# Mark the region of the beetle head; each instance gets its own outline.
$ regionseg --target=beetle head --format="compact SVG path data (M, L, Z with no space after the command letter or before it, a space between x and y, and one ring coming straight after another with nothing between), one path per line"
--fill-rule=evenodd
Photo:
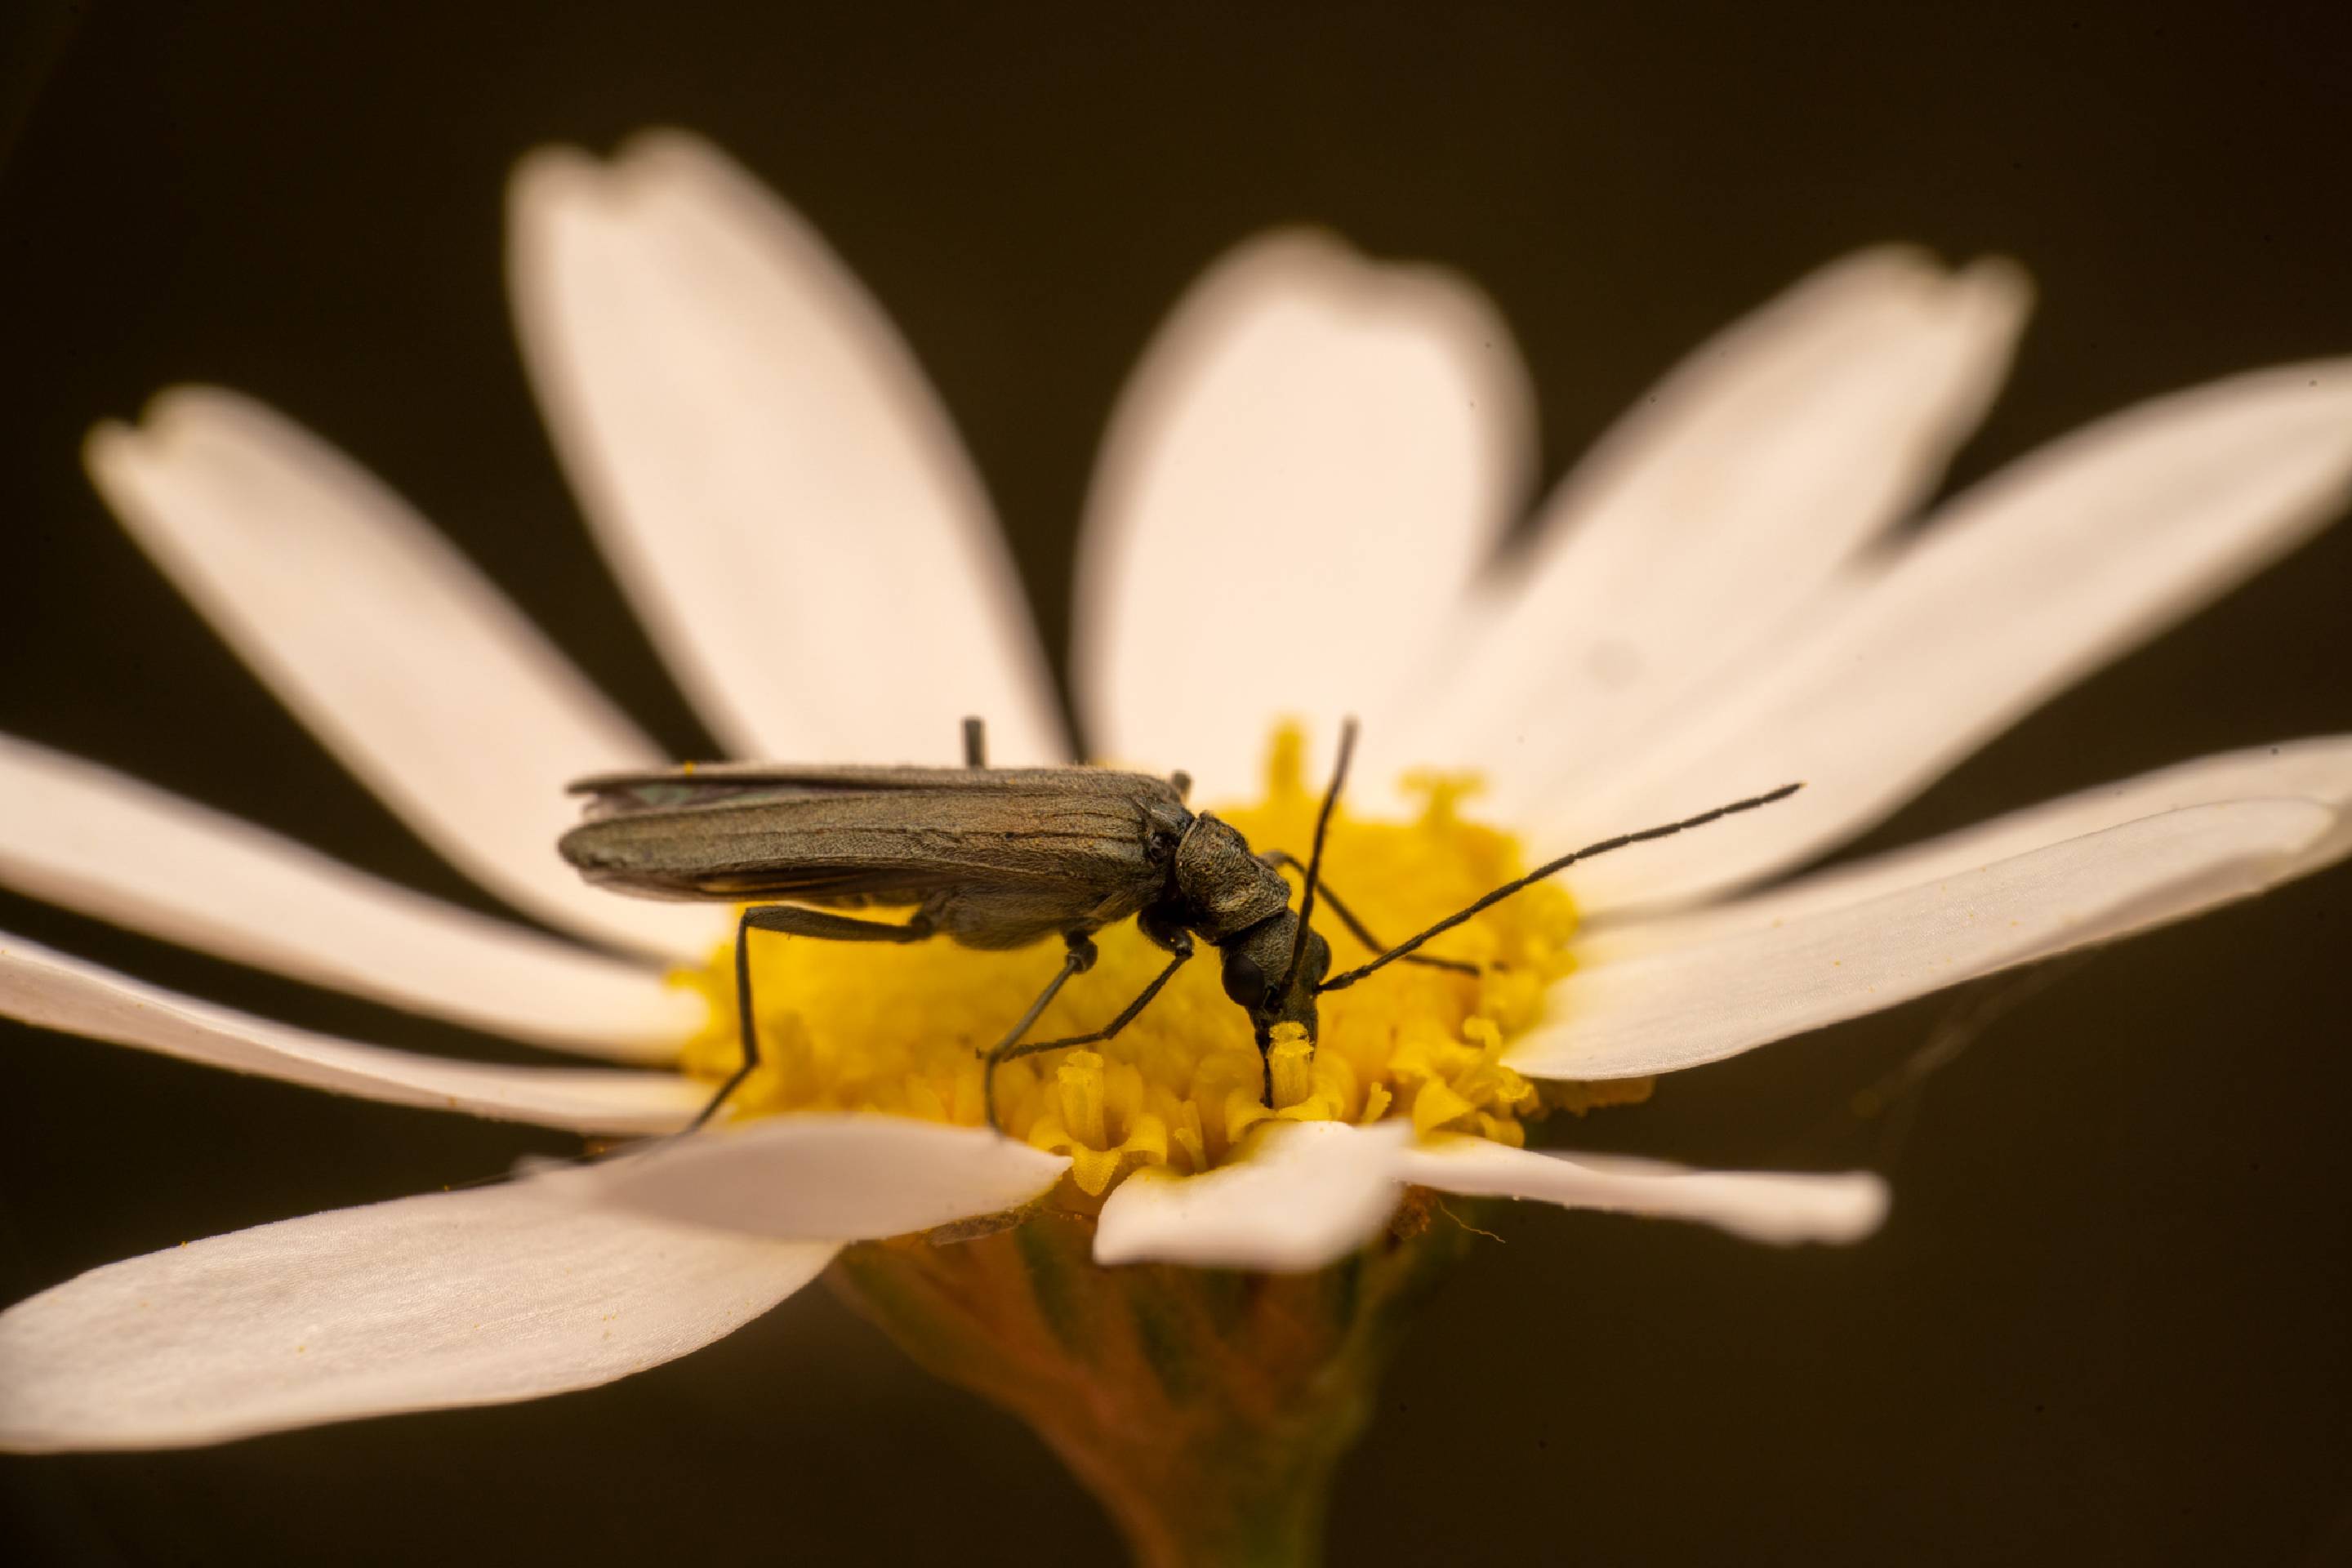
M1319 934L1310 933L1297 972L1285 987L1286 972L1290 970L1297 931L1297 914L1286 910L1248 930L1223 948L1223 984L1228 998L1249 1013L1261 1049L1268 1043L1274 1026L1286 1022L1302 1025L1310 1042L1317 1037L1318 1026L1316 988L1330 968L1329 946Z

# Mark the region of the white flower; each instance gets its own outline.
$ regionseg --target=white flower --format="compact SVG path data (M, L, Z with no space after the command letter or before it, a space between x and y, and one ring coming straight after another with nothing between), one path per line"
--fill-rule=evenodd
M1239 248L1178 310L1118 410L1086 522L1073 679L1097 754L1192 772L1209 799L1244 785L1274 715L1363 715L1368 791L1415 761L1481 767L1538 856L1801 778L1794 801L1580 869L1577 965L1508 1061L1529 1077L1609 1080L1687 1067L2249 894L2343 855L2352 736L2306 740L2191 763L1759 892L1748 891L1875 823L2007 722L2289 549L2340 506L2352 471L2352 365L2322 363L2252 374L2140 405L2032 457L1952 502L1915 538L1893 532L1990 397L2025 307L2013 272L1872 251L1827 268L1694 355L1547 501L1525 561L1489 570L1528 480L1528 391L1500 321L1459 279L1363 262L1327 240L1288 235ZM493 893L595 947L461 911L331 863L275 836L22 741L0 742L0 881L190 946L586 1058L659 1066L703 1023L702 1003L663 977L724 939L724 910L631 902L586 888L551 852L577 775L662 763L647 741L390 491L281 417L226 391L178 388L89 443L90 472L131 531L268 684L420 835ZM741 754L887 762L948 755L961 715L985 713L997 761L1067 760L1045 667L978 482L906 349L814 234L708 148L663 134L606 164L542 153L516 180L512 286L531 370L586 514L663 654L718 735ZM895 1117L802 1114L529 1180L291 1220L97 1269L0 1315L0 1442L16 1448L157 1447L403 1409L508 1400L600 1383L709 1343L809 1281L842 1245L1011 1209L1056 1184L1071 1161L982 1130ZM1876 1178L1694 1172L1321 1120L1270 1129L1243 1161L1188 1178L1142 1172L1104 1203L1096 1257L1286 1269L1315 1267L1360 1244L1410 1185L1695 1218L1770 1241L1851 1238L1876 1225L1885 1196ZM611 1135L677 1129L707 1091L676 1072L466 1065L279 1026L0 938L0 1011L47 1026L346 1092Z

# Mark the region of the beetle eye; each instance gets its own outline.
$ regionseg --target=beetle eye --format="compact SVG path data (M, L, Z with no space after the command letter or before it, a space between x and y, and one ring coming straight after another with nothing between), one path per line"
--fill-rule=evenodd
M1223 984L1225 993L1232 1001L1245 1008L1255 1008L1263 1002L1266 989L1266 978L1257 963L1245 954L1237 952L1226 954L1223 967Z

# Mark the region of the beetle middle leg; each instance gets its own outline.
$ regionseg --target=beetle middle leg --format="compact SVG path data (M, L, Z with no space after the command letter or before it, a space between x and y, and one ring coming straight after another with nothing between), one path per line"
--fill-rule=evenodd
M989 1127L1001 1131L996 1113L994 1072L1003 1061L1049 1051L1106 1042L1123 1031L1154 999L1194 952L1193 937L1180 926L1154 919L1148 910L1137 923L1146 936L1173 955L1168 964L1104 1027L1085 1034L1043 1041L1023 1042L1022 1037L1068 978L1092 965L1094 954L1092 942L1087 942L1087 961L1073 967L1076 943L1086 939L1073 935L1074 956L1026 1013L995 1047L982 1053L986 1120Z
M994 1071L997 1064L1014 1052L1024 1036L1070 979L1092 967L1099 955L1089 931L1081 930L1063 933L1067 949L1063 965L993 1048L982 1052L983 1066L983 1101L986 1124L993 1130L1002 1131L996 1112Z
M1108 1025L1089 1033L1048 1040L1002 1045L987 1054L991 1067L1007 1060L1055 1050L1106 1042L1117 1037L1141 1013L1173 977L1178 969L1194 954L1192 940L1188 932L1177 931L1175 943L1169 944L1173 956L1167 964Z
M745 908L740 919L735 947L735 973L742 1062L684 1131L693 1132L705 1125L761 1062L751 985L749 936L755 930L835 941L908 943L922 941L935 933L934 917L927 910L919 910L903 923L895 924L850 918L800 906L778 904Z

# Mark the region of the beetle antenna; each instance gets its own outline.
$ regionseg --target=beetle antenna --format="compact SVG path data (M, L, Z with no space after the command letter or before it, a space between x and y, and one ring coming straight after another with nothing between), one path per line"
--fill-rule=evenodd
M1310 936L1310 923L1319 879L1319 870L1328 827L1349 768L1358 731L1358 721L1352 717L1343 720L1333 773L1319 809L1309 856L1290 959L1276 994L1286 994L1300 971Z
M1658 839L1712 823L1722 818L1782 801L1804 786L1793 782L1761 795L1719 806L1688 818L1591 844L1542 865L1527 875L1490 891L1469 905L1395 946L1364 964L1324 982L1318 989L1318 994L1348 987L1392 962L1407 956L1433 938L1462 923L1488 908L1578 862L1639 843Z

